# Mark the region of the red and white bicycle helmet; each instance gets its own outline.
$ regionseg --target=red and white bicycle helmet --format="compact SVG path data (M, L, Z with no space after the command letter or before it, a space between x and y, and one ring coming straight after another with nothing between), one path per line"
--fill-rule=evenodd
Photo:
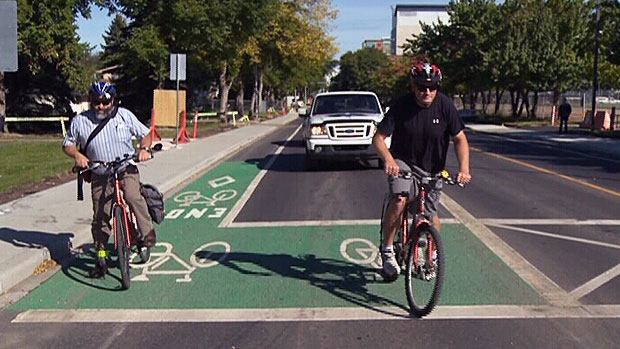
M428 84L431 83L435 84L439 84L442 78L442 74L440 69L436 66L429 63L422 63L415 65L411 68L410 77L413 83L424 83Z

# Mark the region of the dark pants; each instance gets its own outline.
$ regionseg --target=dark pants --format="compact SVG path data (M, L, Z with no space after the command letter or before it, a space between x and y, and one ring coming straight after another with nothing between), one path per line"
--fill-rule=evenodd
M565 117L560 117L560 120L559 133L562 133L562 129L564 128L564 132L567 133L568 123L568 117L564 118Z

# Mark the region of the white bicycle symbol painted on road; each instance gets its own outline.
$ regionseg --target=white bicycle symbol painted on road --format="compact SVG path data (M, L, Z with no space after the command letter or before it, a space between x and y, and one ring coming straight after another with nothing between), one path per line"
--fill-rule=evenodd
M226 189L217 192L211 197L205 196L199 191L191 191L183 192L175 196L173 200L178 203L180 207L185 207L195 205L215 206L217 202L229 200L237 196L237 191L233 189Z
M132 268L141 269L141 274L133 277L131 281L149 281L149 276L156 275L179 275L175 282L192 282L191 275L197 268L208 268L216 266L226 259L231 250L230 244L224 241L213 241L200 246L191 254L189 264L173 252L173 245L166 242L160 242L156 244L157 250L159 250L163 247L164 251L152 251L150 261L144 264L132 264ZM366 265L376 268L381 268L380 258L377 247L371 241L361 238L350 238L344 240L340 246L340 254L348 261L360 265ZM215 253L222 253L217 260L209 258ZM170 268L169 263L176 263L178 268ZM132 262L140 257L133 253L132 258ZM162 267L166 264L166 268Z
M162 246L165 250L161 252L152 251L150 261L144 264L132 264L132 268L138 269L142 269L141 274L132 278L132 281L149 281L149 275L180 275L181 277L176 279L176 282L192 282L191 275L197 268L209 268L217 265L227 257L231 250L230 245L224 241L213 241L205 244L199 247L192 253L189 264L173 252L173 245L166 242L161 242L156 244L159 250ZM169 269L168 264L166 270L161 267L170 262L175 263L181 268L175 269ZM209 258L213 253L214 248L222 254L216 261ZM138 257L134 253L131 260Z
M340 246L340 253L349 262L361 265L369 265L375 268L380 268L381 266L378 248L369 240L362 238L350 238L343 241Z

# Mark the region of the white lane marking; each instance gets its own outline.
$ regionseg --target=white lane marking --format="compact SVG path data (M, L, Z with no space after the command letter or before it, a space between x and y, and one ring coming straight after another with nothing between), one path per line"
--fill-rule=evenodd
M488 225L520 232L557 239L586 244L615 249L620 249L620 245L580 238L560 235L522 228L500 224L488 224ZM569 293L573 297L577 300L585 296L619 275L620 275L620 264L597 276Z
M525 233L557 239L564 240L586 244L616 249L620 249L620 245L602 242L589 239L580 238L550 233L534 230L512 226L501 224L488 223L487 225L497 227L497 228L508 229Z
M235 222L231 223L226 227L231 228L267 227L287 227L310 226L341 226L352 225L356 226L363 225L376 225L378 228L380 219L359 220L327 220L319 221L321 220L307 221L284 221L262 222ZM461 223L455 219L441 219L441 223L453 224Z
M620 225L620 220L594 220L590 219L586 220L570 219L528 219L524 218L510 219L498 219L490 218L492 219L477 218L482 223L488 225L494 224L513 225Z
M578 306L581 304L552 280L525 259L515 250L495 234L488 228L447 195L441 195L441 203L476 236L494 253L508 265L522 279L528 284L551 305L563 307L573 307Z
M594 278L570 292L571 295L577 299L579 299L587 295L611 280L620 275L620 263L600 275Z
M302 127L304 125L300 125L292 134L282 145L277 148L273 155L266 164L265 166L252 181L244 193L229 212L229 213L221 222L218 227L221 228L229 227L241 210L245 205L250 198L253 193L256 189L261 181L273 164L278 155L284 150L288 143L292 140Z
M326 321L377 320L411 320L407 311L397 307L378 307L374 308L352 307L340 307L328 308L317 308L242 309L112 309L28 310L17 315L11 323L105 323L109 322L118 323L178 322L185 323L191 322L214 323L239 322ZM569 319L573 318L586 319L611 319L620 318L620 305L594 305L574 307L495 305L485 305L481 306L439 306L427 317L421 321L452 319Z

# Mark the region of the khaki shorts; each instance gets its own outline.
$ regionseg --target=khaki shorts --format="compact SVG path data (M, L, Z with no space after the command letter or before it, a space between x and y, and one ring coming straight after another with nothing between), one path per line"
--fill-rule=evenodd
M388 176L388 184L390 197L399 196L406 196L411 204L408 206L411 213L415 213L417 203L415 199L419 192L419 183L414 178L410 179L406 179L396 176ZM431 189L427 191L425 206L426 211L433 217L436 215L439 205L439 200L443 184L442 180L439 179L431 183ZM401 171L414 172L406 163L396 158L395 160ZM428 177L429 174L420 169L415 169L415 171Z

